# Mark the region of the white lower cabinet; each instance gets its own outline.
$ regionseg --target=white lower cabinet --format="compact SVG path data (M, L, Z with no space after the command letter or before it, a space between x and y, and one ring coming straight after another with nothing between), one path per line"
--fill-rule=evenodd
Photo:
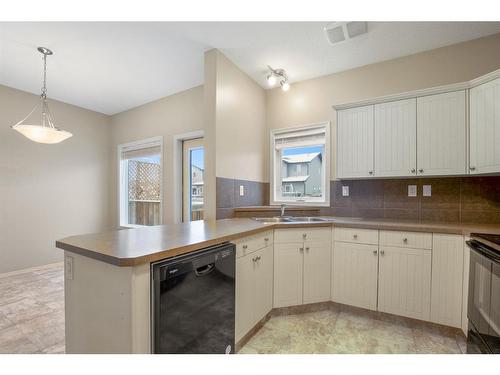
M424 320L429 320L430 316L430 299L431 267L432 258L431 250L425 249L402 248L398 247L380 246L379 271L378 310L383 312Z
M332 273L332 300L339 303L375 310L377 306L378 245L370 245L335 241L333 246Z
M330 297L331 260L331 242L309 242L305 241L303 268L304 272L303 285L303 304L328 301Z
M331 256L331 228L315 228L310 230L290 229L277 230L275 236L276 242L274 246L274 300L273 304L275 308L327 301L330 300ZM296 241L300 238L315 240Z
M235 331L236 341L238 341L252 328L272 309L273 295L273 247L269 246L242 257L236 259L236 324Z
M303 243L281 243L275 244L274 255L274 300L273 305L275 308L302 304L303 280Z
M462 323L462 304L463 284L464 262L464 237L457 235L434 234L432 246L432 275L431 298L431 314L430 321L449 326L460 328Z

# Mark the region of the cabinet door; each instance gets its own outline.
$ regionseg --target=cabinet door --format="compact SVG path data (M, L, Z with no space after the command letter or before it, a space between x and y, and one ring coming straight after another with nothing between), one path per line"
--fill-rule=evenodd
M374 158L375 174L378 177L397 176L416 176L416 146L417 142L416 137L416 123L417 119L416 110L416 98L391 102L375 105L374 114Z
M252 254L236 259L236 298L235 305L236 309L235 314L235 331L236 341L238 341L253 327L254 321L254 302L255 298L254 275L255 261L254 263Z
M356 178L369 177L373 176L373 136L374 132L373 111L373 105L338 111L337 120L337 178Z
M257 252L253 255L257 257L256 266L256 270L254 278L255 296L256 296L254 309L255 313L254 320L254 325L258 322L272 309L273 303L273 246L269 246Z
M312 242L306 241L304 245L305 246L304 255L304 270L303 293L303 302L304 304L328 301L330 300L331 277L331 257L332 249L331 242Z
M378 246L343 242L334 242L333 248L332 281L332 300L341 303L369 309L376 310L377 304L377 278L378 256Z
M500 78L470 89L470 173L495 173L500 172Z
M422 176L433 175L447 175L464 174L466 170L466 107L465 90L448 93L440 94L417 98L417 173Z
M274 300L273 304L274 308L281 307L298 305L302 304L303 286L303 243L279 243L274 245Z
M433 234L432 257L432 274L431 297L431 321L445 325L461 328L462 308L463 274L463 254L464 240L463 236L453 235Z
M378 307L380 311L423 320L429 320L430 314L430 294L431 272L431 250L390 247L381 246L379 260L379 284Z

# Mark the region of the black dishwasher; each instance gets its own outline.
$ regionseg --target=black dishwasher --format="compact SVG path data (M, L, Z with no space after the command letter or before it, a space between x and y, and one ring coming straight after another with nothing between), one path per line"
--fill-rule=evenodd
M153 353L192 354L202 354L233 353L235 340L235 245L230 243L224 244L204 249L187 255L152 263L152 341Z

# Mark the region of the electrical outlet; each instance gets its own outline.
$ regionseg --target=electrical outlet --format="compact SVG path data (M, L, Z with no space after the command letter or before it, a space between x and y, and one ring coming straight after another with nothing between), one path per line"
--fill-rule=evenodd
M428 197L432 196L432 190L431 185L423 185L423 195L424 197Z
M349 195L349 186L342 186L342 196L344 197L348 197Z
M417 195L417 186L415 185L408 185L408 197L416 197Z
M73 257L69 256L65 256L65 275L67 280L73 280L74 278L74 268Z
M239 187L239 194L240 196L244 196L244 187L245 186L241 185Z

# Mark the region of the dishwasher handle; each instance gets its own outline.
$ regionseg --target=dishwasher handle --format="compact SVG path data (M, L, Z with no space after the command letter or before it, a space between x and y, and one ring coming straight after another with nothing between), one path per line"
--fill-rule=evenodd
M215 263L212 263L205 265L197 268L197 269L194 270L195 275L198 277L202 277L207 275L211 273L215 268Z

